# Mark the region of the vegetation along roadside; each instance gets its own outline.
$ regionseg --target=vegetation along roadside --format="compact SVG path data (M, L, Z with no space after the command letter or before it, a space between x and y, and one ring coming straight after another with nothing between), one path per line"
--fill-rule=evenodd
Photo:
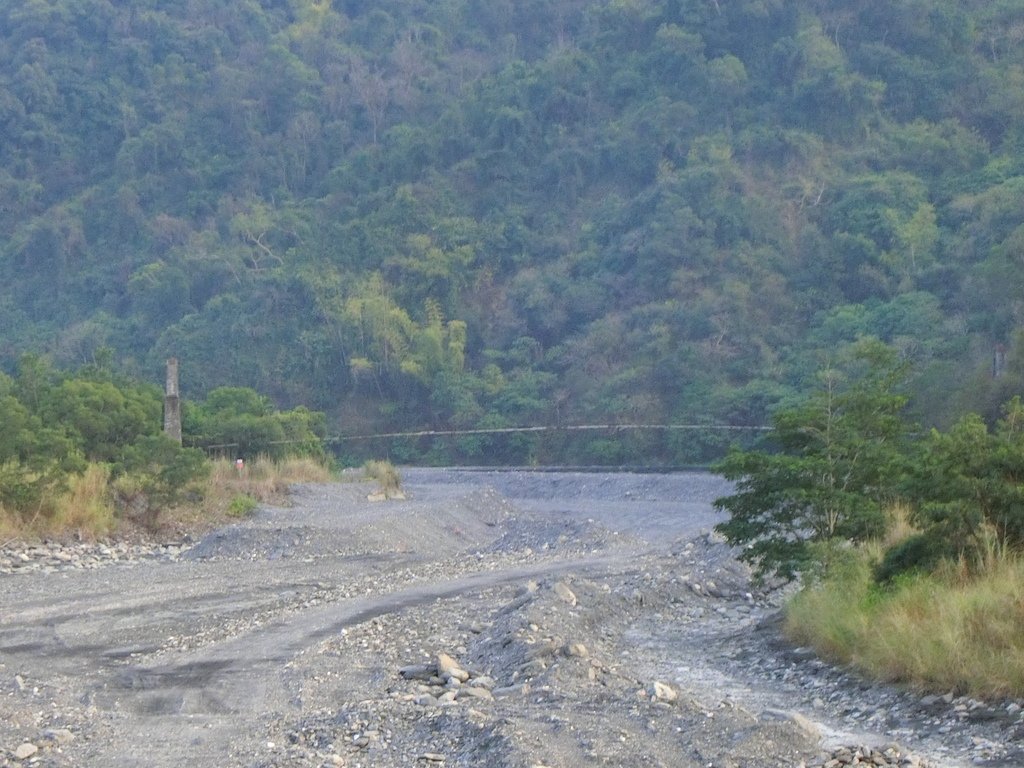
M36 357L23 357L14 376L0 375L0 539L47 536L99 537L177 525L203 526L229 515L244 515L262 501L283 499L289 482L329 480L331 463L322 448L322 415L300 407L289 411L276 411L266 398L246 388L213 389L202 403L185 402L183 446L161 434L162 393L157 387L117 376L101 365L89 365L75 372L58 371Z
M822 656L852 665L873 676L931 690L988 697L1024 695L1024 407L1017 396L1003 406L1003 417L991 428L976 414L967 414L947 431L919 431L907 418L907 399L900 391L908 371L892 350L872 340L856 345L850 356L822 372L820 389L802 405L777 412L768 442L761 450L732 452L716 468L737 483L735 493L715 501L730 517L717 528L765 578L802 579L803 588L787 608L786 630L795 641L812 645Z

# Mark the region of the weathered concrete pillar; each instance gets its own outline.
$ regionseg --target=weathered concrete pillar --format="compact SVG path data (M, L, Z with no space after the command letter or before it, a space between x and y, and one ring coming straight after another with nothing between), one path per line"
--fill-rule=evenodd
M178 359L171 358L166 361L166 384L164 406L164 433L179 444L182 444L182 432L181 409L179 391L179 374Z
M1007 365L1007 354L1005 346L1001 344L997 344L994 351L993 358L992 374L993 378L997 378L1001 376L1005 373Z

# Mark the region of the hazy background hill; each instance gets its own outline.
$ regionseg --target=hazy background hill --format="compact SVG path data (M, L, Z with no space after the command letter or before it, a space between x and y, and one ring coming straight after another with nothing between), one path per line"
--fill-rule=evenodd
M28 0L0 3L0 363L10 370L23 352L44 352L61 365L78 366L109 347L122 370L159 382L168 355L182 359L183 393L193 398L222 385L254 387L285 407L301 404L328 412L328 432L602 422L760 424L772 408L805 392L821 362L858 336L875 334L914 362L917 410L924 422L945 425L967 408L989 414L1024 381L1024 11L1019 0L813 0L374 0L264 0ZM626 461L637 452L668 461L705 460L727 437L655 433L548 443L546 451L579 461ZM537 446L510 438L479 438L433 448L436 457L528 461ZM997 378L992 363L1001 347L1007 354Z

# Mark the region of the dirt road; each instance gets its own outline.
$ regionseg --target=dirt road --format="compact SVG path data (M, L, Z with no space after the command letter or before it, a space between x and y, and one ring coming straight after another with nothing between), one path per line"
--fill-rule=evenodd
M879 746L877 764L896 764L908 749L880 749L896 735L939 765L964 765L989 744L990 765L1010 765L1006 722L979 724L960 749L959 733L925 728L907 696L864 686L849 693L849 680L806 655L778 647L764 620L774 612L774 596L756 594L727 548L706 535L717 519L710 502L726 490L720 480L706 475L559 474L405 470L406 501L369 503L367 484L299 486L288 508L270 507L181 551L94 568L56 567L0 576L0 765L81 766L477 766L745 766L821 764L845 744ZM880 700L888 713L907 711L903 720L872 720ZM857 697L875 699L856 710Z

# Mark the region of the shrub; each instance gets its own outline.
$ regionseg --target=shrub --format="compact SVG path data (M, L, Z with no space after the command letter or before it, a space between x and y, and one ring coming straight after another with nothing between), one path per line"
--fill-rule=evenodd
M227 514L232 517L245 517L253 513L259 507L259 502L251 496L245 494L241 494L234 497L228 505Z
M874 569L874 580L880 584L889 584L899 576L911 573L930 572L944 559L954 557L957 550L953 544L930 533L918 533L887 549L881 561Z
M115 482L111 485L121 511L146 526L153 527L161 510L178 503L209 473L210 468L204 453L198 449L182 447L162 434L143 438L123 450L121 462L115 467Z

